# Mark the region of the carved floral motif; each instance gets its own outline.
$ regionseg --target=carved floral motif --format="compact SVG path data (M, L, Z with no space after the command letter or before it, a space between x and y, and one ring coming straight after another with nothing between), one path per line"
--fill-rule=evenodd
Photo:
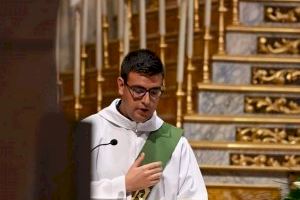
M256 155L248 154L250 155L240 154L231 154L230 157L231 165L244 166L252 166L263 167L267 166L272 167L300 167L300 156L298 155L267 155L259 154L261 155Z
M272 69L264 68L254 68L252 74L252 83L255 84L277 84L281 85L290 84L295 84L300 83L300 70L294 69L278 69L270 68Z
M266 6L265 9L265 20L269 22L278 22L282 23L286 22L291 23L300 22L300 7L278 7Z
M248 113L267 113L288 114L300 114L300 107L297 101L299 100L295 99L289 99L282 97L246 97L245 102L245 112Z
M300 48L300 39L290 38L275 38L259 37L258 40L258 52L264 54L299 54Z
M300 129L295 129L275 128L267 128L247 127L242 127L237 129L236 135L237 141L249 142L264 143L273 143L292 144L299 144L300 142Z

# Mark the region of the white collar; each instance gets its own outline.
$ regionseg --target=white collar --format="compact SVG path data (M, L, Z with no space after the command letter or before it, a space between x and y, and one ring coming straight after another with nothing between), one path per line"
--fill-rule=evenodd
M138 123L134 121L132 121L121 114L116 108L120 100L121 99L115 99L110 105L102 110L98 113L100 115L107 120L116 125L123 128L137 132L149 132L154 131L158 129L162 126L163 122L163 120L157 116L156 111L155 111L150 119L143 123Z

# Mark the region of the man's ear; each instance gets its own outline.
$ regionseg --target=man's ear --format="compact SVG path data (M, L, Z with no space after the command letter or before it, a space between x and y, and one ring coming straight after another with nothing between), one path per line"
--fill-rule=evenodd
M119 95L121 95L122 96L124 92L124 89L125 85L124 80L120 77L117 78L118 91Z

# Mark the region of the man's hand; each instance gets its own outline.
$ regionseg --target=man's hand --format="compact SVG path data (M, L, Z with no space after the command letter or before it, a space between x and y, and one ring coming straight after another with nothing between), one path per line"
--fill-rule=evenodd
M142 153L141 154L138 158L133 164L130 168L125 177L125 181L126 187L127 192L131 192L146 188L154 185L159 182L162 172L161 162L155 162L140 166L143 160L144 160L145 155L146 154Z

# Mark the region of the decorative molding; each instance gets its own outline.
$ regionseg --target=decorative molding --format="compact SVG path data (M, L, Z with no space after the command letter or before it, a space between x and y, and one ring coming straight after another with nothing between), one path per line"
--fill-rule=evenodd
M300 144L300 128L296 129L297 128L271 128L251 127L240 127L236 129L236 141L247 142L264 143L295 144Z
M295 23L300 22L300 7L291 7L283 6L279 7L271 6L265 6L264 9L265 17L265 21L268 22L292 23Z
M299 55L300 47L300 39L296 38L280 38L262 37L258 37L258 53L265 54L288 54Z
M244 166L254 166L263 167L267 166L272 167L281 167L279 166L288 167L300 167L300 156L298 155L272 155L258 154L260 155L252 154L238 154L232 153L234 154L230 154L230 163L231 165Z
M297 57L280 57L272 55L224 55L216 54L212 56L213 61L230 62L250 63L269 63L274 64L272 63L280 64L278 63L295 64L300 64L300 59Z
M257 116L242 115L244 116L220 115L214 115L194 114L190 114L188 115L184 115L184 122L199 123L206 123L221 124L219 123L228 124L226 123L233 124L231 123L238 124L240 123L245 124L245 123L252 124L291 124L295 125L296 124L300 124L300 119L299 117L289 116L277 116L271 115Z
M252 70L252 75L251 82L254 84L270 84L289 85L300 85L300 69L292 69L274 68L270 68L254 67Z
M209 165L203 164L205 165L199 165L199 166L201 170L202 171L206 173L210 171L213 172L226 171L230 172L239 173L245 172L249 174L250 173L257 173L261 172L266 173L282 173L286 174L288 172L295 172L299 173L300 171L300 167L286 167L282 166L272 167L267 167L249 166L228 165Z
M295 34L300 34L300 28L296 27L274 27L258 26L254 26L236 25L230 25L226 27L227 32L228 31L235 32L257 33L272 33Z
M289 144L281 144L263 143L259 143L239 142L233 142L213 141L205 141L193 140L189 140L190 146L194 149L198 149L219 150L248 150L255 151L253 150L274 151L288 151L292 152L299 151L300 149L300 145L296 144L293 145Z
M265 2L280 3L282 3L283 1L283 0L241 0L239 1L254 2L261 2L259 3ZM284 2L285 3L299 3L299 0L284 0Z
M245 97L245 103L244 107L246 113L266 113L271 114L269 113L284 114L300 114L300 107L298 102L300 102L300 99L293 98L277 97Z
M264 93L268 92L269 93L278 93L295 94L299 94L300 92L300 87L288 86L275 86L277 87L266 85L239 85L219 84L212 84L198 83L197 86L199 91L205 91L224 92L240 92L249 93L247 92L253 93L251 92L260 93L260 92Z

